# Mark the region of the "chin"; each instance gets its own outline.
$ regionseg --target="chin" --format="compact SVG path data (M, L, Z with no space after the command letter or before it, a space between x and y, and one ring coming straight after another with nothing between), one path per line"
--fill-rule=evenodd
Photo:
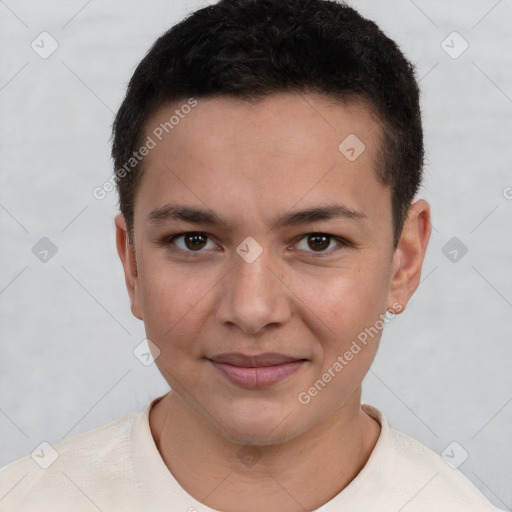
M282 412L276 415L265 415L260 412L229 414L216 418L216 424L210 423L210 426L220 435L231 442L263 446L269 446L282 443L292 439L303 433L301 426L297 421L296 415L291 411Z

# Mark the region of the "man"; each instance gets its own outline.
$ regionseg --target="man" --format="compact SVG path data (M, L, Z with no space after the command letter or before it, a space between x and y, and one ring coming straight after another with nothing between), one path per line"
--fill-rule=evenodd
M113 150L121 213L115 217L118 250L122 262L133 315L143 321L155 363L173 391L152 401L145 410L54 445L59 458L47 469L38 468L28 456L3 469L1 487L10 490L5 510L282 511L489 511L496 510L464 476L419 442L389 428L383 412L361 402L361 384L376 354L383 327L394 315L402 313L417 287L430 234L429 203L414 199L422 180L423 149L419 94L411 64L377 26L346 6L327 0L227 0L195 12L158 39L135 71L114 123Z

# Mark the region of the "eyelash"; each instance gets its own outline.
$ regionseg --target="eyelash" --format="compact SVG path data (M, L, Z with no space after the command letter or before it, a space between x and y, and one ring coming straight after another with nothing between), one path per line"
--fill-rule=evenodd
M353 244L345 239L327 233L319 232L310 232L301 236L295 243L298 243L309 236L313 235L320 236L324 236L339 243L341 247L353 247ZM207 238L207 240L211 240L210 236L203 232L197 231L188 231L165 237L160 244L170 249L170 245L174 243L175 240L186 235L201 235ZM317 252L311 251L305 251L312 253L305 257L314 258L323 257L339 250L339 249L332 249ZM180 253L188 257L195 257L196 254L200 254L205 251L200 250L196 251L185 250L178 248L172 248L171 251Z

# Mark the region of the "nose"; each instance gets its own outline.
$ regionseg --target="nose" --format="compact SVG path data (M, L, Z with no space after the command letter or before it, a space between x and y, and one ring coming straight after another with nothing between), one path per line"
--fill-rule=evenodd
M233 261L231 270L222 280L217 311L217 320L225 325L236 326L247 334L257 334L265 330L271 325L275 327L288 321L291 315L291 307L290 302L291 292L276 272L276 264L272 265L268 254L265 249L257 259L249 263L237 254L233 254Z

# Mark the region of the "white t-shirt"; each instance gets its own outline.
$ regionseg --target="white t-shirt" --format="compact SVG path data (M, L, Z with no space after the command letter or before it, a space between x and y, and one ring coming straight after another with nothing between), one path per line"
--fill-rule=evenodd
M160 397L151 401L143 412L130 414L102 426L51 445L43 446L38 450L9 464L0 470L0 512L196 512L214 512L189 495L176 480L163 461L152 436L149 424L149 410ZM453 468L437 454L413 438L389 428L386 418L378 409L363 403L361 407L381 424L381 433L368 461L358 475L336 496L316 512L399 512L494 512L498 511L461 472Z

